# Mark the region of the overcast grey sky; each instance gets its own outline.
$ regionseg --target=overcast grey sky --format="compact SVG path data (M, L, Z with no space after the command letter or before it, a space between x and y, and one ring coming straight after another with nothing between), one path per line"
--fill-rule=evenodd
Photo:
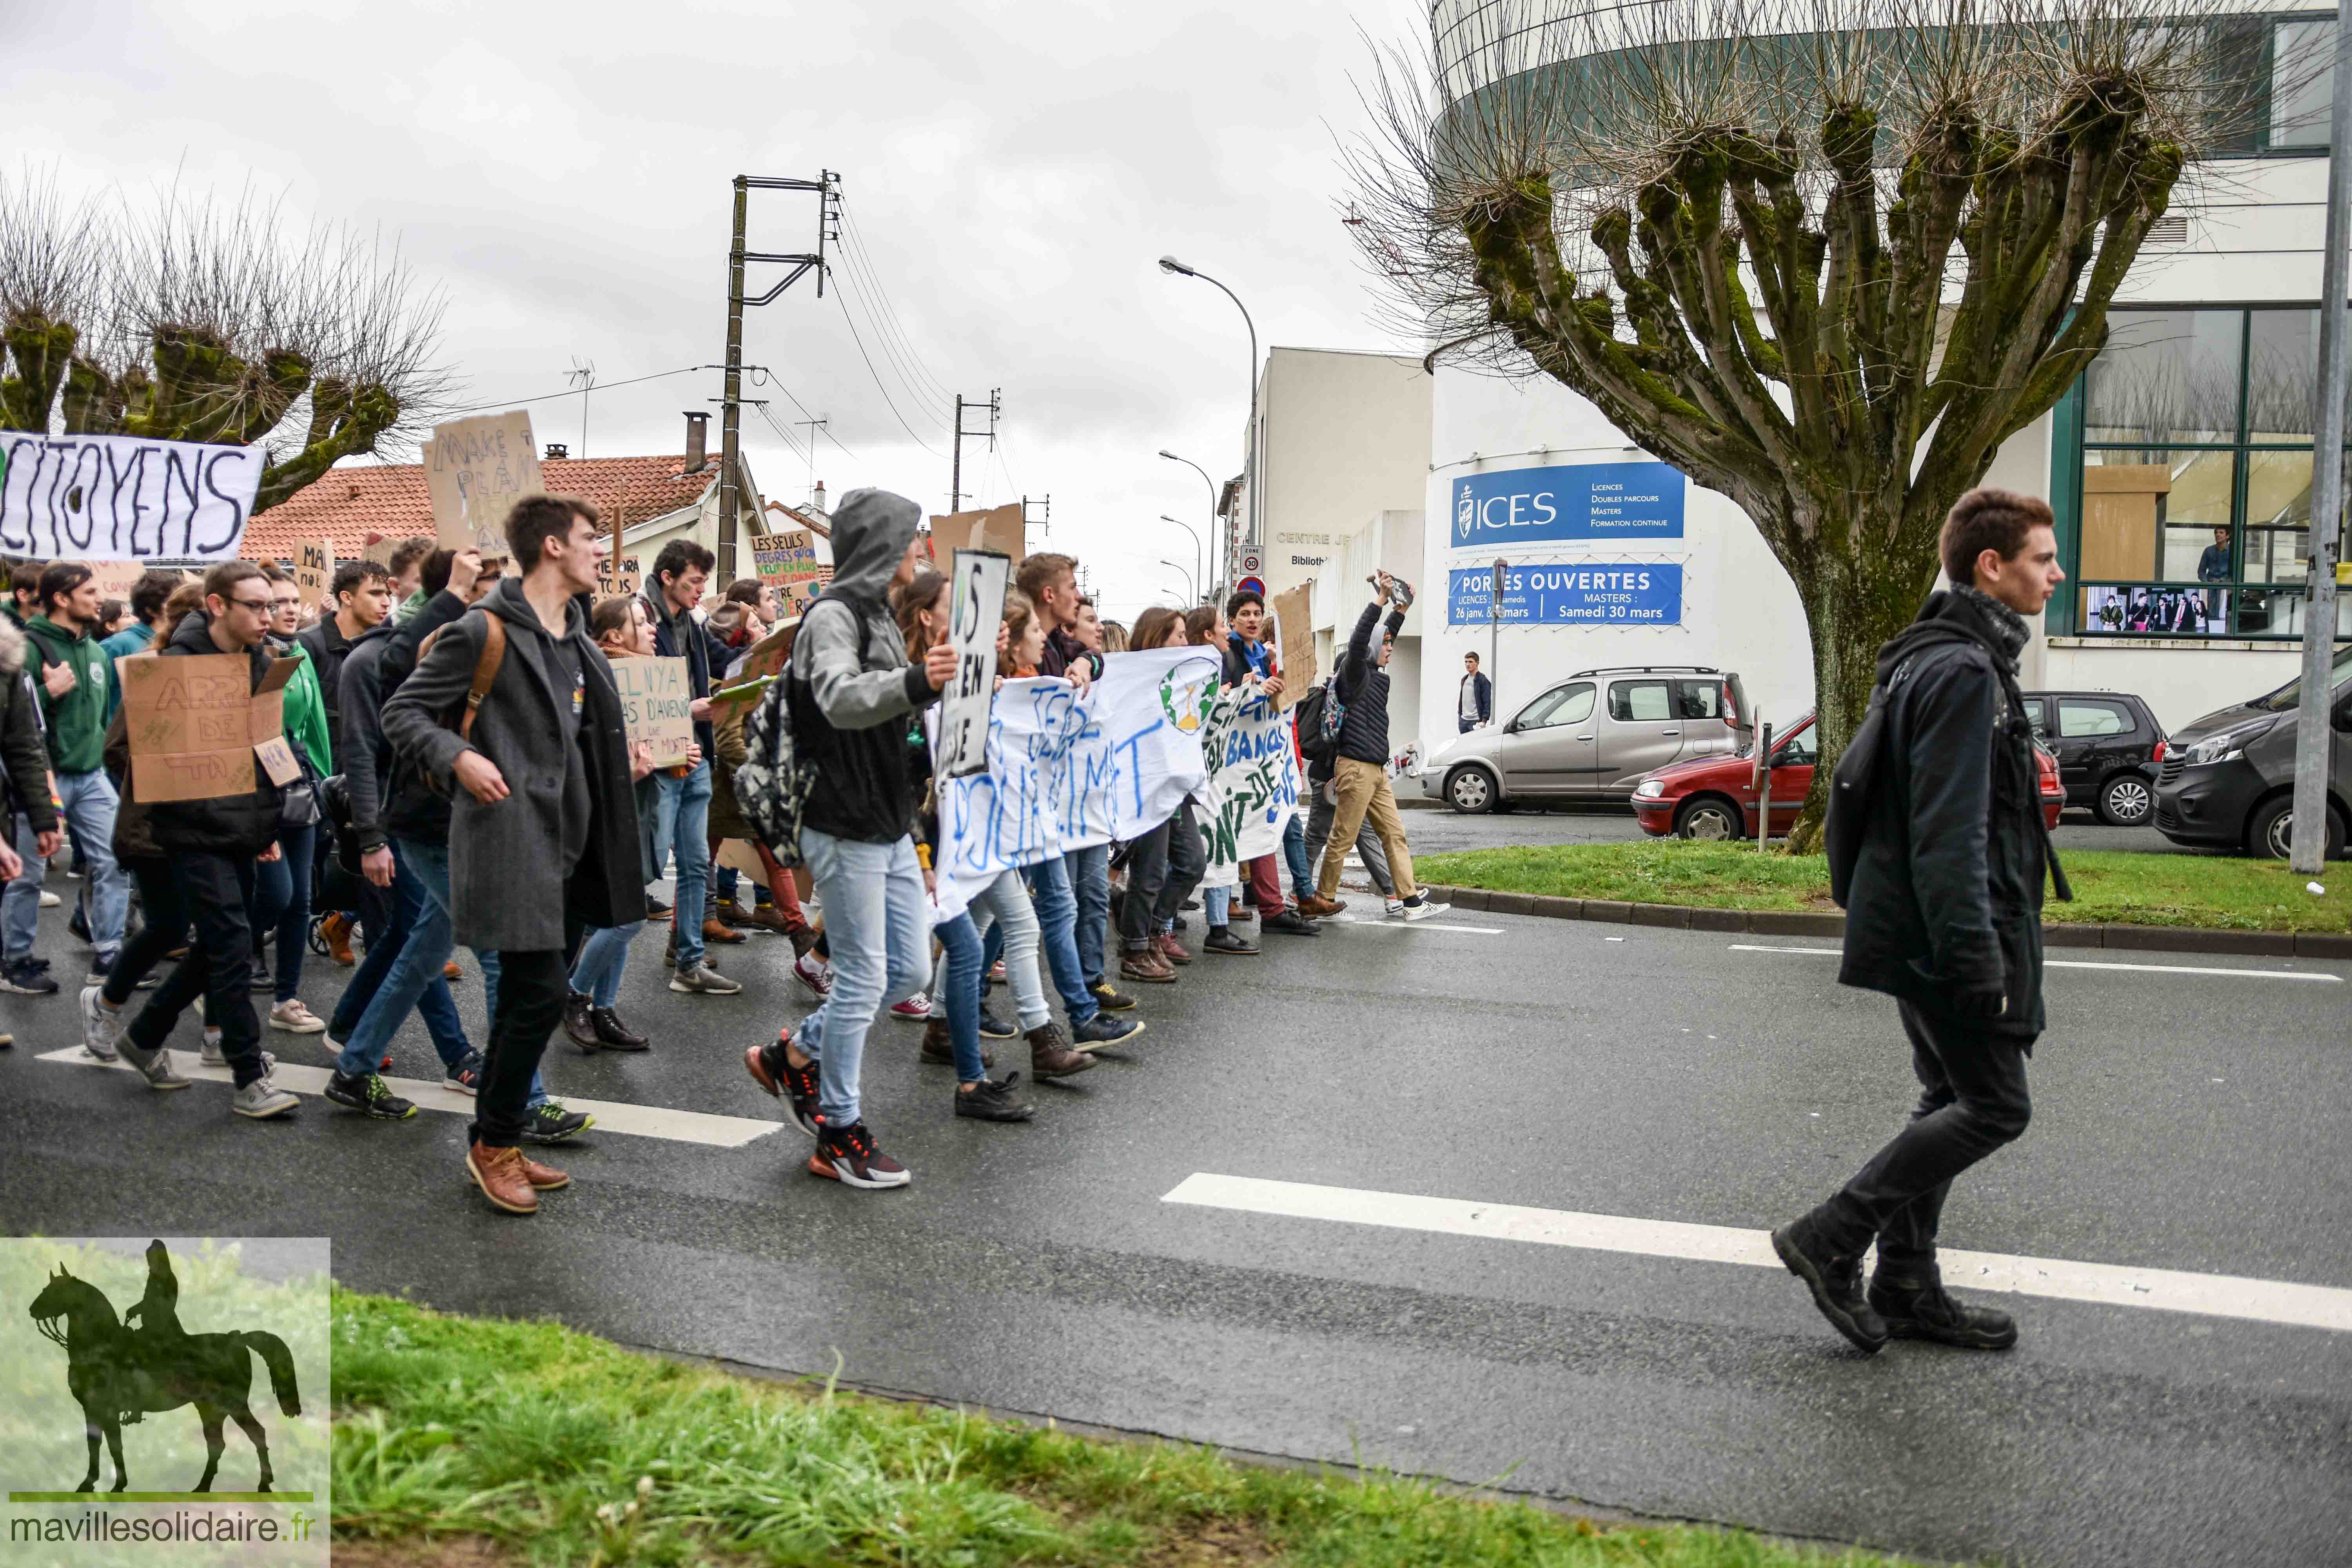
M202 5L0 0L11 26L0 143L76 190L120 186L138 198L180 172L189 184L285 195L291 213L380 229L449 295L445 349L472 403L501 404L564 389L575 358L607 383L721 359L731 175L841 173L849 220L918 364L894 364L877 293L845 268L820 301L807 281L747 319L745 356L782 384L749 389L781 423L826 414L842 446L819 439L814 470L832 493L877 483L945 509L950 395L1003 388L1005 442L994 460L967 441L966 486L986 502L1052 492L1052 544L1087 557L1112 612L1124 616L1181 583L1158 559L1192 563L1196 547L1161 512L1206 527L1208 491L1196 473L1155 456L1165 446L1223 479L1240 467L1248 344L1238 312L1210 285L1160 273L1155 258L1169 251L1221 278L1249 305L1263 345L1387 346L1345 228L1335 139L1363 123L1350 79L1369 59L1358 26L1386 40L1426 25L1412 3L1080 4L656 5L210 1ZM584 446L590 457L681 450L684 409L713 406L720 378L709 371L593 394ZM814 240L813 196L754 193L751 247L799 252ZM763 491L788 501L806 499L808 464L748 410L746 447ZM538 438L583 449L579 397L530 404ZM854 321L891 401L860 359Z

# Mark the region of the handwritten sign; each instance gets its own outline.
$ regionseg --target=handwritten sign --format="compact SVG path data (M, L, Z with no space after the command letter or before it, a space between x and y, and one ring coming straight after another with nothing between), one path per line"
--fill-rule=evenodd
M950 640L958 656L954 682L943 694L937 765L940 777L955 778L986 771L986 745L996 671L994 651L1012 563L1010 558L995 552L956 550L950 571Z
M124 436L47 436L15 431L0 433L0 552L48 560L235 559L251 513L267 458L264 448L153 440Z
M424 466L439 543L452 549L478 548L488 553L506 553L505 520L517 500L542 490L540 463L527 411L516 410L438 425L424 450Z
M959 549L992 551L1008 555L1015 566L1025 557L1023 506L1016 502L998 508L934 516L929 520L935 560L946 561Z
M254 717L248 662L245 656L222 654L187 657L142 657L120 660L134 795L144 805L249 794L255 789Z
M640 559L635 555L620 556L608 554L597 564L597 595L599 598L636 594L640 590L643 577Z
M752 534L749 540L757 577L774 588L781 611L794 616L804 610L820 590L813 532L803 529L768 534Z
M692 697L684 658L632 657L614 659L611 665L620 697L627 738L633 745L641 740L650 743L655 766L684 765L688 749L696 740L690 710Z
M1276 700L1277 710L1286 711L1296 704L1314 684L1318 674L1311 608L1312 582L1275 595L1272 609L1274 623L1272 639L1276 647L1277 666L1285 689Z
M293 577L300 595L300 605L307 609L319 605L326 597L334 570L333 542L331 538L299 541L296 547Z
M135 562L96 561L89 563L101 601L119 600L127 603L146 569Z

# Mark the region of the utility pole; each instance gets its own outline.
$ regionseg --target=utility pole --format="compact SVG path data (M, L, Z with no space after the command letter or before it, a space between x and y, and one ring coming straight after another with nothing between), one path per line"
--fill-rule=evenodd
M796 426L807 426L809 488L811 503L814 506L815 483L814 466L814 458L816 447L816 435L818 428L829 426L829 416L818 416L804 420L793 422Z
M739 498L740 417L742 364L742 316L745 308L770 305L806 272L815 269L817 293L821 299L827 268L826 247L838 238L839 174L823 170L817 180L742 175L735 176L729 282L729 305L722 405L722 466L719 484L718 578L723 583L734 577ZM781 254L747 251L748 193L753 188L815 192L821 196L817 246L814 253ZM790 265L794 269L764 295L746 300L743 271L750 261Z
M987 437L991 450L994 450L996 427L1001 410L1001 387L992 389L991 398L984 404L977 400L968 400L958 394L955 402L954 439L951 469L950 514L961 510L961 440L968 436ZM976 432L965 430L963 417L966 408L987 411L988 418L987 429Z
M1027 548L1027 531L1033 521L1039 528L1044 538L1050 539L1050 518L1051 498L1049 494L1034 501L1024 495L1022 499L1023 517L1023 545L1025 553ZM1033 520L1030 510L1033 506L1038 509L1038 515Z
M2321 367L2308 561L2291 824L2290 864L2294 871L2313 878L2322 873L2328 823L2327 785L2332 741L2332 658L2336 630L2336 564L2339 555L2348 375L2352 375L2352 347L2347 341L2347 245L2352 245L2352 26L2338 19L2333 70L2332 136L2318 350Z

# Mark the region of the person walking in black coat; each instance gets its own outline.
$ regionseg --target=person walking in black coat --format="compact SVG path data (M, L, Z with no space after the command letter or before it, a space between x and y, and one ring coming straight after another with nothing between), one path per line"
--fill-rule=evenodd
M1867 1352L1899 1336L1978 1349L2007 1349L2018 1336L2010 1314L1958 1301L1942 1289L1935 1252L1940 1212L1954 1178L2025 1131L2031 1113L2024 1063L2044 1023L2040 915L2045 870L2056 870L2043 825L2030 721L2016 680L2016 660L2052 591L2061 580L2050 507L2039 500L1998 489L1976 489L1956 503L1940 535L1943 567L1957 587L1931 595L1914 625L1882 649L1877 668L1884 718L1849 894L1841 983L1894 995L1923 1092L1911 1121L1832 1198L1772 1235L1774 1248L1836 1330ZM1875 1239L1879 1258L1866 1293L1861 1287L1861 1257Z
M568 987L564 958L567 918L606 928L643 918L643 879L630 756L618 694L607 659L590 637L585 602L608 546L593 505L574 498L530 495L515 504L504 529L520 579L506 578L478 605L441 629L431 649L382 710L381 727L391 746L444 787L449 799L450 906L457 941L499 954L499 990L468 1138L467 1174L495 1206L515 1214L535 1214L539 1192L568 1185L569 1176L523 1155L531 1083L549 1037L561 1021ZM459 728L478 663L494 625L503 633L504 653L468 729Z

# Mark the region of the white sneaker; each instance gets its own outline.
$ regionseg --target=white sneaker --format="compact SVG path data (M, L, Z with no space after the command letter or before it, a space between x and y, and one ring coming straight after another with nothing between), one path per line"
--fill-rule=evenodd
M824 1003L829 994L831 980L826 965L812 952L796 957L792 971L793 978L805 994L818 1003Z
M1423 920L1450 910L1450 904L1432 902L1424 895L1416 894L1412 900L1403 901L1401 907L1404 918L1409 921Z
M742 990L740 984L726 977L707 962L693 970L674 969L668 987L677 992L711 995L733 995Z
M255 1119L273 1118L293 1110L299 1104L298 1097L278 1088L267 1074L236 1091L232 1103L233 1113Z
M1403 918L1407 915L1406 906L1402 899L1391 897L1386 900L1384 905L1384 914L1390 918Z
M44 909L59 907L62 901L58 895L43 889L38 895L38 907Z
M268 1015L268 1026L278 1031L299 1034L324 1034L327 1025L313 1014L297 998L274 1005Z
M79 1006L83 1030L83 1049L88 1056L103 1062L114 1062L120 1058L115 1040L121 1027L119 1010L107 1007L103 1002L100 985L88 985L79 993Z
M228 1065L222 1048L218 1030L206 1029L199 1058L205 1066L223 1067ZM274 1054L265 1049L260 1052L266 1073L273 1069L277 1061Z

